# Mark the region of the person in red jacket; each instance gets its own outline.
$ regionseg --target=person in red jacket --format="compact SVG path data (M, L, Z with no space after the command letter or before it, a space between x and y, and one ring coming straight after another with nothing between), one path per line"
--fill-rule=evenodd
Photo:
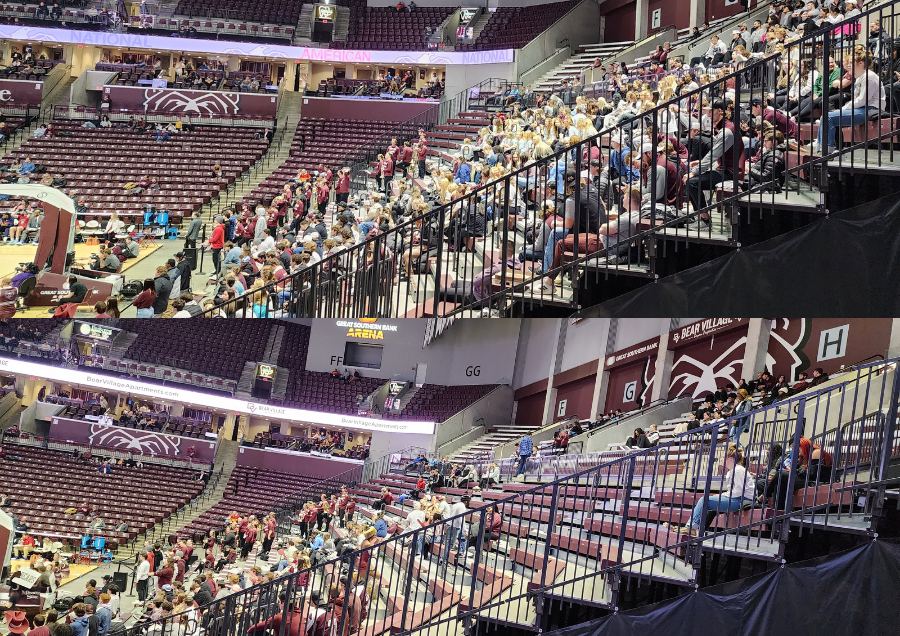
M427 482L424 476L420 476L416 483L416 487L412 490L410 494L415 500L419 499L420 495L424 492L427 486Z
M336 186L335 190L336 194L336 201L338 204L343 203L347 203L349 197L350 183L350 167L344 167L338 174Z
M221 253L225 240L225 234L224 217L218 216L216 219L216 224L211 237L207 243L212 252L213 265L215 274L218 275L220 267L221 257Z

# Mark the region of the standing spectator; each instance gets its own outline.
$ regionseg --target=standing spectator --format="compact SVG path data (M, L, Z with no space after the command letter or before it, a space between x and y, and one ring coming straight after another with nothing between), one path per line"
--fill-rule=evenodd
M350 167L344 167L338 174L335 190L336 196L336 203L340 204L342 203L346 204L349 198L350 180Z
M146 279L144 282L143 290L132 303L136 309L138 318L151 318L153 315L153 308L157 295L154 279Z
M189 226L186 235L184 247L187 248L195 248L200 235L200 233L202 226L202 221L199 212L194 212Z
M208 247L212 250L212 255L214 274L218 276L221 262L221 253L225 243L225 234L224 217L218 216L216 219L216 224L211 237L208 242Z
M524 474L527 459L533 454L533 439L526 433L519 442L517 452L519 459L515 474L516 477Z
M167 310L170 295L172 291L172 283L167 274L167 269L165 265L157 266L154 282L154 288L156 297L152 304L152 308L154 316L158 316Z

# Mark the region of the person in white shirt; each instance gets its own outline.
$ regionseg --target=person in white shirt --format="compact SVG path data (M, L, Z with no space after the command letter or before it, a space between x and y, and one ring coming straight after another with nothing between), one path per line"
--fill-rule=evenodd
M454 538L458 537L458 546L456 559L458 564L461 558L465 561L468 537L468 530L465 518L461 516L468 512L468 507L469 497L465 496L456 499L447 509L444 518L449 520L447 531L448 535L445 539L440 562L447 562L454 542Z
M443 495L437 494L434 497L436 501L435 506L442 516L446 518L446 512L450 505L446 500Z
M109 241L114 240L116 235L123 231L125 226L124 222L118 217L117 213L113 212L105 228L105 232L106 240Z
M113 618L118 617L120 610L120 599L118 587L114 585L110 585L107 591L110 595L110 601L109 605L111 609Z
M814 153L834 153L835 135L838 128L858 125L864 123L871 113L885 108L885 92L877 74L870 70L871 55L863 45L856 45L852 54L844 56L843 65L845 71L855 77L852 100L840 110L829 111L825 120L824 125L820 125L818 141L813 146Z
M150 569L150 565L147 559L146 553L141 553L140 558L140 562L136 570L135 576L137 592L139 601L142 602L146 600L147 596L148 585Z
M660 436L658 430L657 425L653 423L650 427L649 431L646 436L648 440L652 446L656 446L658 444Z
M718 514L741 511L745 501L753 503L755 496L755 476L746 469L743 464L744 459L742 449L735 443L729 443L724 465L728 471L725 476L722 486L722 494L707 496L706 501L707 513L703 529L707 528ZM693 510L689 528L691 535L696 536L699 532L701 526L704 501L702 497L696 504Z
M263 238L258 246L257 253L267 253L275 249L275 241L270 230L266 228L263 233Z
M724 56L728 49L726 45L719 40L718 36L713 35L710 40L710 45L703 57L696 57L691 60L690 66L694 67L703 62L705 66L717 65L722 63Z
M403 534L411 533L422 528L426 525L426 517L422 509L421 503L415 501L413 511L409 513L407 517L406 528ZM424 533L419 533L417 540L418 548L418 553L422 554L424 546Z

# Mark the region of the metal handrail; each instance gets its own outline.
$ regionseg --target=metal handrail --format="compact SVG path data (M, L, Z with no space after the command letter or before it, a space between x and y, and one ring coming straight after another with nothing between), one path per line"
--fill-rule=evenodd
M795 476L803 426L826 427L830 408L853 419L859 405L842 400L851 386L859 396L884 406L887 395L890 424L896 419L900 385L900 373L882 385L879 396L861 382L872 377L867 371L885 370L887 363L877 363L857 371L854 379L788 400L801 412L792 429L777 434L770 424L771 407L761 408L729 419L724 424L748 427L745 457L749 467L768 471L769 464L760 459L775 441L790 443L793 457L789 471L778 471L773 483L790 495L796 486L803 492L796 507L789 495L782 504L776 492L773 505L755 503L739 513L714 515L716 526L707 530L701 525L697 536L672 533L662 522L661 512L648 518L650 549L638 548L628 535L630 526L618 516L633 517L631 499L634 488L665 486L675 502L684 494L702 495L692 514L702 520L707 517L710 489L729 489L717 474L727 448L719 442L719 424L708 425L654 448L642 450L490 502L490 508L502 510L510 519L497 535L483 532L490 520L486 506L360 549L345 550L341 557L221 599L201 609L205 622L236 616L235 609L242 608L240 620L218 623L215 632L221 636L244 633L248 627L267 619L256 600L284 595L284 612L308 612L308 591L328 590L332 581L346 597L355 592L356 579L349 575L337 583L339 570L360 571L362 583L372 575L400 599L412 593L412 584L451 586L458 600L470 600L456 612L434 614L433 618L407 625L406 610L397 616L400 633L411 634L463 621L499 615L503 607L511 625L521 624L508 615L514 608L534 604L538 611L565 588L568 596L615 609L625 577L638 584L664 576L663 571L685 572L682 585L693 587L702 554L749 554L771 562L781 563L790 525L799 526L801 532L830 525L833 517L867 518L877 510L878 496L858 502L842 497L850 471L820 479L806 474L802 483ZM415 545L454 536L457 524L476 523L474 564L463 569L475 575L461 579L457 570L414 568ZM511 562L535 570L530 584L498 596L486 580L480 602L472 602L481 577L510 577ZM582 522L606 528L595 532L612 536L608 544L582 545L580 527L562 524L557 518L579 509L595 511ZM588 566L561 576L547 576L548 560L564 559L562 551L587 554ZM884 475L854 473L850 489L883 488ZM487 561L489 543L505 538L511 544L520 536L529 537L528 541ZM141 625L164 633L176 619L167 617ZM348 620L346 605L334 619L339 628ZM686 466L684 472L669 472L673 461ZM589 494L569 494L569 486L581 488ZM600 501L616 503L612 508L596 508ZM884 432L894 435L894 428L886 423ZM762 531L772 538L763 540Z
M577 287L572 298L558 298L532 288L534 284L566 273L576 280L592 267L607 272L627 271L652 278L656 271L656 241L712 238L712 230L701 227L679 230L711 210L723 208L735 216L737 204L744 199L777 205L795 192L799 197L820 198L813 209L824 211L821 197L826 185L820 174L836 157L850 149L892 137L896 132L866 133L866 140L851 140L843 151L815 157L790 148L784 173L787 184L782 194L760 194L772 189L776 176L741 190L736 169L720 199L673 217L664 216L657 210L654 190L646 229L637 228L626 240L612 248L596 249L590 242L579 248L579 224L573 228L574 254L560 265L538 275L526 271L517 276L503 256L512 232L504 223L494 244L502 258L490 261L498 266L499 292L482 282L487 294L455 305L441 305L442 291L429 286L442 283L443 262L450 256L454 261L467 260L465 255L450 254L442 239L435 242L434 278L428 277L405 297L393 280L399 262L386 248L401 245L419 224L446 229L457 214L463 214L485 196L494 197L501 216L509 201L505 194L514 180L535 180L537 186L547 185L546 171L573 167L577 174L585 170L582 157L598 144L607 145L616 140L627 146L632 137L627 134L633 126L635 136L644 131L648 120L660 132L659 123L670 104L661 104L644 112L640 119L615 125L573 146L476 189L455 202L437 206L423 216L411 219L299 272L267 288L266 292L279 291L287 284L293 287L283 312L298 316L362 314L374 316L423 315L429 308L433 315L454 316L490 308L502 312L519 303L551 303L570 308L580 305ZM678 103L689 104L735 86L735 103L742 103L743 82L756 77L764 78L775 69L776 59L770 58L746 63L743 67L702 88L681 94ZM817 56L840 49L832 46L832 31L843 27L836 25L788 44L785 59L795 50L806 53L808 46L822 43L823 47L812 49ZM228 311L243 309L249 300L241 297L224 308ZM883 9L879 8L842 23L848 27ZM576 182L573 197L596 186ZM812 178L801 190L798 175L809 172ZM634 269L629 262L637 257L650 264ZM282 308L269 308L266 315L278 315ZM738 246L740 241L731 237L729 245ZM811 189L817 181L821 190ZM739 227L731 224L736 236ZM651 159L657 158L655 145ZM841 167L840 159L832 165ZM759 91L750 88L751 96Z

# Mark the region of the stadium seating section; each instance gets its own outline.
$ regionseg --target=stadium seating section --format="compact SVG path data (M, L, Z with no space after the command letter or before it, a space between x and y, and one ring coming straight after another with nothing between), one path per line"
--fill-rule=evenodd
M377 122L358 120L328 120L320 118L304 118L299 122L291 146L290 157L270 175L242 199L244 203L268 202L283 191L284 184L297 176L298 169L303 168L311 172L317 169L320 163L334 170L349 164L360 149L365 147L374 140L389 133L396 123L392 122Z
M175 15L195 17L229 18L234 20L264 22L282 25L294 25L298 22L304 2L292 2L288 0L240 0L236 2L224 2L220 0L180 0L175 10ZM206 21L200 20L201 25Z
M518 49L523 47L578 4L575 0L525 7L499 7L493 13L481 32L472 44L457 43L456 48L462 50Z
M183 364L182 368L200 371L206 374L235 379L239 379L246 361L259 361L264 352L272 325L270 320L228 321L221 324L205 324L203 329L199 330L188 322L183 323L134 319L124 323L121 327L138 335L125 353L125 357L135 360L164 364L168 361L178 361Z
M142 430L202 439L211 429L211 423L206 420L186 417L170 416L165 413L150 413L145 416L146 421L143 425L139 422L124 424L119 420L113 420L113 424L137 430ZM87 420L89 415L94 418L102 413L101 409L83 405L70 405L58 416ZM60 401L50 396L45 401L49 403ZM73 400L65 400L66 403Z
M428 157L439 158L446 162L452 162L464 138L477 139L479 135L479 130L484 127L489 127L491 123L490 115L482 111L459 112L455 117L447 119L447 124L438 125L425 133L428 144Z
M35 163L44 165L51 174L62 173L68 180L69 195L86 198L89 213L78 217L83 221L110 216L115 211L125 222L138 223L142 220L145 204L170 212L170 222L177 223L207 203L245 171L266 151L266 141L252 139L258 130L252 128L200 126L195 131L173 134L168 142L156 142L152 133L139 134L119 129L86 129L77 121L57 120L52 123L57 134L51 138L29 138L22 146L4 156L5 163L30 157ZM125 183L139 181L145 175L159 178L160 191L134 196L124 189ZM212 177L212 167L217 161L223 169L223 178ZM1 207L14 207L18 202L12 198Z
M497 385L481 385L443 386L428 384L424 384L415 394L406 406L397 414L390 414L388 418L402 420L418 420L442 422L486 395L494 389Z
M186 504L202 490L202 483L191 479L193 471L150 464L137 468L115 467L110 475L100 475L96 464L75 460L70 453L4 443L5 458L0 459L0 482L12 501L10 511L27 524L31 534L40 537L48 536L55 541L78 540L86 532L88 521L85 517L64 514L65 510L76 507L85 501L99 509L99 517L105 522L106 530L93 533L107 538L107 546L114 549L113 541L121 544L133 538ZM128 533L118 533L113 530L122 521L130 527Z
M207 534L210 529L220 529L223 525L223 521L233 510L244 516L251 514L261 517L271 511L274 503L285 498L308 486L321 482L321 478L270 470L258 469L245 466L237 466L232 473L226 486L224 498L179 532L183 536L195 537Z
M352 49L379 50L422 50L426 48L427 33L440 25L449 15L455 11L455 7L417 7L414 11L398 10L394 7L367 7L364 0L350 4L351 16L348 37L346 43L332 43L332 45Z
M40 69L40 73L34 73L16 72L10 67L0 72L0 79L22 80L43 82L46 74L48 73L57 65L64 62L63 60L37 60L34 65L34 69Z
M292 369L288 382L288 391L285 404L296 407L328 412L354 415L358 415L357 400L358 395L365 397L385 383L385 379L367 377L348 383L338 377L332 377L330 374Z

